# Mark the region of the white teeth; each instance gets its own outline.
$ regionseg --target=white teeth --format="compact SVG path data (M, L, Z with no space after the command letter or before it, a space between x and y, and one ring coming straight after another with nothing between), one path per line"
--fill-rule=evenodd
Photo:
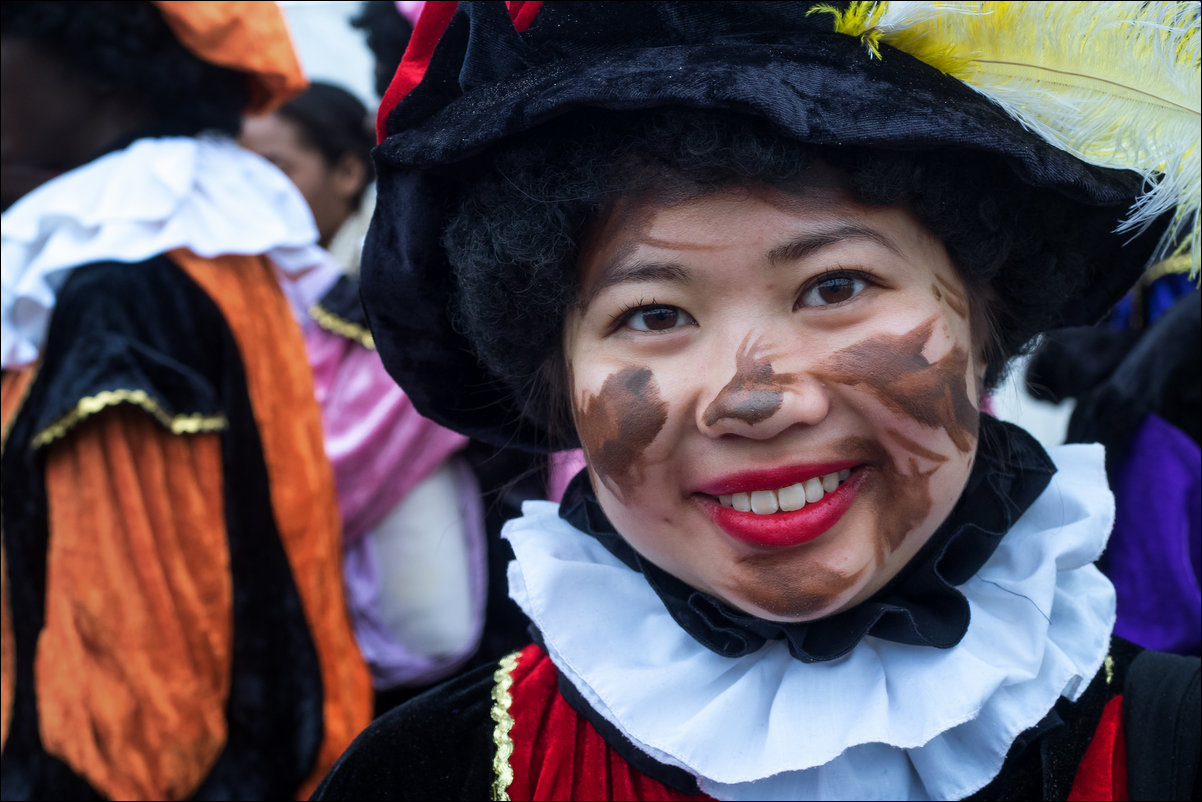
M850 476L850 469L845 469L840 471L811 479L776 490L759 490L718 496L719 503L739 511L767 515L780 511L791 512L802 508L808 503L813 503L823 498L826 493L832 492L845 480Z
M768 514L775 513L778 509L777 495L774 491L768 490L759 490L751 492L750 496L751 510L757 514Z
M822 499L825 494L823 488L821 479L818 476L807 480L803 483L805 491L807 503L811 504Z
M798 483L781 489L777 492L780 509L786 511L794 511L800 509L806 505L806 497L803 484Z

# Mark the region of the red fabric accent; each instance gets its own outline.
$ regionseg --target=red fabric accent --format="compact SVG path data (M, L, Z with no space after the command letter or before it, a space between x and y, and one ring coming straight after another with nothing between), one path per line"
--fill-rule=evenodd
M424 6L401 61L379 107L376 124L377 142L382 142L386 137L386 121L389 114L423 78L436 46L449 24L457 8L456 0L430 0Z
M519 33L525 32L534 21L543 4L543 0L508 0L507 5L515 30Z
M377 144L387 138L386 123L389 114L422 80L436 46L449 24L457 8L456 0L432 0L425 5L411 36L409 44L379 107L376 123ZM506 6L517 32L521 33L528 29L535 19L543 4L542 0L508 0Z
M587 720L578 714L559 694L555 666L540 647L532 645L524 649L513 672L512 701L509 711L514 723L510 733L514 748L510 761L514 777L507 794L515 800L708 800L712 797L687 795L668 787L634 769L611 749Z
M1122 696L1116 696L1106 704L1093 737L1075 777L1068 799L1072 802L1083 800L1128 800L1127 771L1127 759L1122 721Z

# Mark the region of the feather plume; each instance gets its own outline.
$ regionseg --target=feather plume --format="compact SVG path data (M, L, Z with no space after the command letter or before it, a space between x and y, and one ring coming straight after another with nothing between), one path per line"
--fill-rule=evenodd
M1192 278L1199 279L1199 209L1202 204L1202 132L1198 3L1194 2L891 2L852 2L843 7L817 6L811 11L833 14L837 32L859 37L873 58L881 58L880 42L897 48L958 79L997 103L1030 131L1087 162L1101 166L1133 170L1145 177L1145 189L1117 231L1141 230L1166 211L1174 211L1173 221L1153 256L1153 262L1189 251Z

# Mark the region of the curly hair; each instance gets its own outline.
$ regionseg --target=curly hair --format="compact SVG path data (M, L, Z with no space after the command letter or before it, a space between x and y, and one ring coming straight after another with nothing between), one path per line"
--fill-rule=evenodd
M507 384L525 414L562 442L575 442L568 405L566 369L560 347L563 322L578 293L577 263L587 226L618 198L653 191L659 199L681 200L732 185L762 184L788 191L817 160L830 164L845 173L852 195L863 204L908 206L944 245L970 290L974 328L984 339L987 387L994 388L1005 374L1006 362L1028 345L1055 315L1059 301L1075 290L1073 277L1085 272L1063 264L1076 259L1070 234L1071 201L1025 185L997 158L969 152L911 152L810 146L779 135L768 122L728 112L667 107L647 112L581 111L501 144L489 156L486 172L466 186L442 238L457 281L453 312L456 327L468 338L480 359Z
M246 74L204 62L183 47L168 27L159 11L150 2L112 2L105 0L86 2L37 2L6 2L0 5L0 13L4 34L39 44L98 83L107 84L148 103L157 120L192 134L209 129L236 135L240 129L242 112L249 98L250 89Z

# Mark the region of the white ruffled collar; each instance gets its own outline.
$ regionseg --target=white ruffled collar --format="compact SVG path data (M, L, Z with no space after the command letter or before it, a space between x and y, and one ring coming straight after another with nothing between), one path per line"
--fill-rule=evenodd
M286 176L273 165L223 136L145 138L53 179L26 195L2 215L0 322L3 326L0 359L4 368L28 364L38 357L58 291L75 267L99 261L139 262L181 247L206 257L228 254L267 254L285 276L297 276L324 262L312 216L302 196Z
M908 646L867 636L850 654L834 661L806 664L791 658L784 644L776 641L741 659L719 657L679 628L648 584L592 538L560 519L554 504L530 501L504 531L517 555L509 570L510 593L539 629L552 661L592 707L653 758L696 775L702 791L720 799L957 799L977 791L995 777L1015 736L1042 719L1060 696L1076 699L1104 662L1115 617L1114 588L1091 563L1101 554L1113 522L1113 501L1106 482L1102 447L1074 445L1049 451L1059 470L1045 491L1016 523L981 570L960 588L970 605L972 620L965 638L950 650Z

